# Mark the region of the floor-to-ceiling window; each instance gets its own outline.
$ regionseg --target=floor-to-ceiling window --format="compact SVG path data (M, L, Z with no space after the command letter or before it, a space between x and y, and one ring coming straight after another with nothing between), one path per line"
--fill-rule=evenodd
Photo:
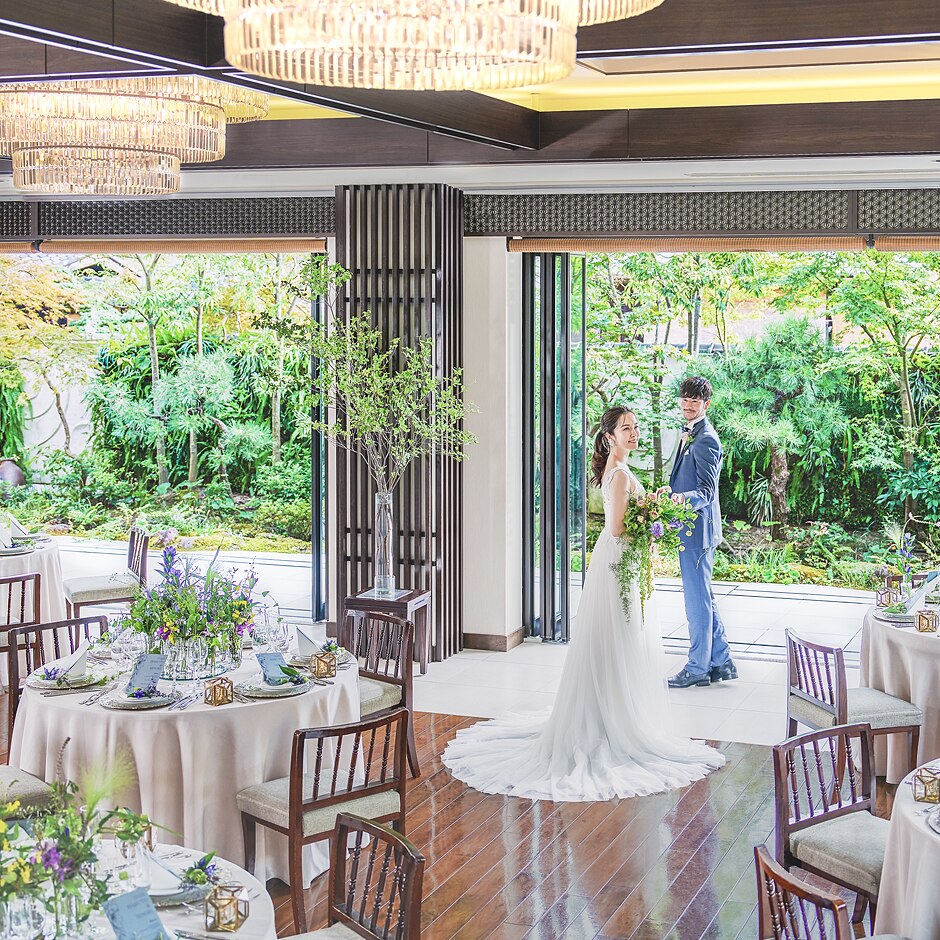
M529 634L550 642L565 642L569 638L571 621L576 612L585 564L586 471L585 466L585 257L559 253L533 253L524 256L523 273L524 336L523 341L523 394L524 620Z

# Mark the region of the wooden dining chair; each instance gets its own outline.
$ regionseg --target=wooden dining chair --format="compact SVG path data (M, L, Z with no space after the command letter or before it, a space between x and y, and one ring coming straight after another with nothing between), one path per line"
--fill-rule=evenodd
M9 685L7 694L9 730L11 738L15 718L25 679L30 673L44 664L75 652L84 640L95 640L108 629L108 619L102 615L54 622L49 624L16 626L9 629L7 655Z
M129 536L126 569L107 575L99 575L66 579L63 583L68 618L79 617L81 608L85 606L102 606L133 601L139 588L146 587L147 573L147 554L150 536L141 528L134 526L130 531Z
M408 733L408 760L411 773L416 777L420 775L412 717L413 701L413 670L414 626L411 621L386 614L354 611L347 614L342 623L338 641L358 659L359 668L360 713L362 717L375 717L399 708L406 708L409 716Z
M843 650L808 641L787 630L789 692L787 704L788 736L796 735L798 724L817 730L848 724L867 723L874 735L903 734L908 736L910 769L918 766L919 736L924 717L920 708L905 700L873 688L848 688Z
M11 627L19 625L33 625L41 623L41 573L35 572L4 577L0 577L0 653L6 650L9 644L5 635Z
M421 929L421 904L425 858L407 839L390 828L352 814L341 813L337 817L332 843L329 891L328 924L326 928L301 935L305 938L357 940L419 940Z
M867 906L873 926L882 872L889 822L874 815L875 780L871 730L867 724L853 724L812 732L791 738L773 747L775 806L776 861L788 871L795 866L843 886L858 894L852 921L860 922Z
M903 576L900 574L887 574L885 578L885 587L892 589L898 589L903 582ZM932 572L925 572L913 573L910 577L911 584L914 589L920 588Z
M305 891L303 872L303 846L327 837L333 832L338 812L352 812L380 822L390 821L399 832L405 833L407 712L400 708L381 716L342 726L298 730L294 732L289 776L248 787L237 794L236 801L242 820L246 869L254 873L257 825L262 825L286 835L288 840L290 889L295 926L298 931L306 930Z
M774 861L765 846L761 845L754 848L757 875L759 909L758 940L855 940L855 933L850 920L846 903L840 896L794 878ZM904 940L894 935L877 935L869 940Z

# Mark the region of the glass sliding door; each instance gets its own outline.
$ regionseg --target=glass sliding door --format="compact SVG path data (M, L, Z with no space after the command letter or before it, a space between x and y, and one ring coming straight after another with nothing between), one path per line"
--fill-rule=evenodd
M328 509L327 488L327 447L322 433L314 429L311 433L311 590L311 617L313 621L322 621L327 619L327 589L328 581L327 560L328 556L327 537ZM322 297L318 297L311 302L310 316L312 320L321 325L325 323L326 307ZM315 423L325 421L325 408L320 405L312 405L311 420ZM311 357L310 368L311 385L316 378L317 360Z
M549 642L566 642L579 595L584 562L585 510L584 431L584 259L560 253L525 254L523 265L524 336L523 341L523 414L524 617L528 633Z

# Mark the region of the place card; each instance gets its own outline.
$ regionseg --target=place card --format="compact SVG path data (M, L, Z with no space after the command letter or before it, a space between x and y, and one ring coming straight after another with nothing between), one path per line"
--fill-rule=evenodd
M106 901L103 906L105 913L118 940L171 940L170 935L165 928L145 888L141 887L127 893L115 896Z
M278 652L256 653L257 660L262 670L265 682L270 685L280 685L285 683L289 679L281 667L286 667L287 664L282 653Z
M298 652L298 656L302 658L308 659L320 652L320 647L302 627L296 626L296 633Z
M87 665L87 658L91 643L86 639L77 649L73 654L63 660L58 668L58 674L59 678L63 679L67 676L74 678L78 678L82 676L86 673Z
M124 692L129 696L139 691L147 695L152 695L156 688L157 683L163 671L164 665L167 658L165 654L141 654L138 658Z

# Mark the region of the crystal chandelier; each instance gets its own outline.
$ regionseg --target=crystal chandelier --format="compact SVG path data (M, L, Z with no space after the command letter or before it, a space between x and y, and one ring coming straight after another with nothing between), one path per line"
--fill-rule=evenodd
M225 151L226 121L239 122L261 119L267 111L267 97L260 92L215 82L199 76L153 76L138 78L19 83L0 86L0 152L11 154L14 162L14 183L31 192L136 195L176 192L179 188L180 163L203 163L221 159Z
M579 25L583 26L626 19L643 14L659 6L664 0L579 0Z
M176 156L139 150L93 148L45 147L15 150L12 158L14 187L27 193L74 195L115 195L138 196L171 194L179 189L180 161Z
M404 90L449 90L503 88L557 81L574 67L578 10L576 0L330 0L169 0L179 5L224 14L226 58L240 70L274 79L330 86Z

